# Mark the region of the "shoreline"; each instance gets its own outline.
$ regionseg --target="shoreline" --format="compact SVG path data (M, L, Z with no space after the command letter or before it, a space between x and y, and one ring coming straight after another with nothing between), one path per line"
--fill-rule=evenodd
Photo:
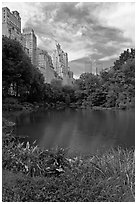
M131 108L123 109L116 107L102 107L98 106L90 107L91 108L87 107L86 108L80 107L76 107L69 105L71 106L60 106L56 107L55 105L50 107L46 107L43 105L42 104L38 105L38 104L36 105L28 103L27 102L27 106L22 106L24 105L20 104L20 109L16 108L13 107L12 109L8 110L4 108L4 110L2 110L2 116L4 115L5 118L12 120L12 117L9 117L12 115L19 116L19 115L24 113L28 114L32 112L54 110L58 111L61 110L69 109L74 110L92 110L96 111L100 110L98 111L105 110L121 110L126 111L131 110L135 110L135 108Z
M26 201L39 202L63 202L61 201L70 202L105 202L103 201L110 202L126 201L134 202L134 170L135 166L134 155L134 148L132 149L112 148L105 151L101 151L87 158L77 157L67 157L63 149L49 150L41 150L35 146L30 146L28 142L25 147L16 139L13 131L15 123L5 120L3 123L3 201L14 202L22 202Z

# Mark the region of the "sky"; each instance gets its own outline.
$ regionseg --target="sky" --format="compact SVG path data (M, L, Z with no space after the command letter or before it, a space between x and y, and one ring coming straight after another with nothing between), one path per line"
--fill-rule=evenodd
M11 11L16 10L20 13L22 25L22 29L26 27L32 27L34 30L37 37L38 47L47 50L51 55L55 47L56 41L61 44L63 50L68 53L69 64L70 68L74 73L74 77L78 78L82 72L87 72L94 71L95 63L99 66L103 68L107 68L113 65L114 61L118 58L119 54L128 48L135 48L135 3L127 2L2 2L2 7L7 6Z

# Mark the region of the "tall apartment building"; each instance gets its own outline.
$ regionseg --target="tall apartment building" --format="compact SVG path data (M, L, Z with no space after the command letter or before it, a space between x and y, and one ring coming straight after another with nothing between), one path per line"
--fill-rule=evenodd
M93 64L93 73L97 75L99 75L103 70L103 63L97 60L95 60Z
M72 85L73 78L73 74L70 71L70 69L68 65L68 54L64 52L61 48L60 44L56 44L56 50L54 50L52 57L53 61L53 65L55 69L56 73L57 71L58 76L62 78L63 82L61 83L64 85Z
M25 46L25 40L21 32L21 19L20 15L18 11L13 11L11 12L9 8L5 7L3 7L2 10L2 35L6 36L12 39L14 39L20 42L24 50L28 55L29 51Z
M50 56L47 51L39 49L38 47L37 49L37 63L38 68L43 75L45 80L45 83L51 83L52 80L55 79L55 72L52 62L52 60Z
M29 56L33 65L36 66L37 66L37 39L33 29L31 28L26 28L24 29L23 30L23 34L22 34L24 38L25 48L26 46L29 50Z
M75 80L74 80L73 76L73 72L71 71L69 71L68 74L69 78L68 81L68 85L71 85L69 86L73 85Z
M8 36L6 37L10 37L14 39L15 39L15 38L20 41L21 39L21 19L19 13L16 11L12 11L12 14L10 11L7 7L3 7L5 8L2 8L2 34Z
M43 50L37 49L37 38L32 28L25 28L23 29L23 33L21 33L21 19L20 15L18 11L13 11L11 12L9 8L5 7L3 8L2 9L2 35L6 36L12 39L14 39L20 42L24 51L27 53L30 58L33 65L39 68L39 69L43 75L46 83L50 83L54 78L62 79L64 85L70 85L73 80L73 75L70 71L69 67L68 66L68 55L62 50L60 45L58 43L56 46L56 50L54 51L53 58L53 62L52 64L52 59L49 54L45 51Z
M60 44L57 44L56 46L56 50L54 50L52 58L53 58L53 65L55 69L55 70L59 76L63 78L66 74L67 76L68 70L69 72L68 67L68 57L67 53L64 52L61 48Z
M96 63L96 75L99 75L103 70L103 63L99 61Z

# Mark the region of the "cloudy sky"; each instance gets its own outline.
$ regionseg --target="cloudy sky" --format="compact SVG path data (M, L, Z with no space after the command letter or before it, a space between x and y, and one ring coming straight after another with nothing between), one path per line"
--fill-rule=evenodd
M34 3L28 2L4 2L2 6L7 6L11 11L16 10L19 12L22 20L22 29L29 26L33 28L38 39L38 47L45 49L51 54L55 47L55 40L60 43L63 50L68 53L70 67L76 77L77 77L83 72L88 72L92 69L94 69L95 62L104 68L111 66L115 60L123 50L128 48L135 47L135 4L130 2L118 2L120 3L108 2L97 3L89 2L60 2L50 2L52 3L44 2L39 3L33 2Z

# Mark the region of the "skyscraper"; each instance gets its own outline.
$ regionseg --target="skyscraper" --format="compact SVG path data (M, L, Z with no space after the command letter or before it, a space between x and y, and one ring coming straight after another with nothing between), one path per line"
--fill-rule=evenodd
M73 72L71 72L69 67L68 66L68 54L63 51L59 43L56 44L56 50L54 51L53 58L53 62L52 64L52 59L50 55L44 50L37 48L37 38L35 34L33 29L29 27L23 29L23 33L21 33L21 19L18 11L14 11L10 12L9 8L5 7L3 8L2 9L2 33L3 35L20 42L24 51L27 53L31 60L31 62L34 66L38 68L43 75L46 83L51 83L52 79L58 79L62 80L63 85L72 85L73 83Z
M21 42L21 43L23 42L21 36L22 38L21 33L21 19L19 13L16 11L12 11L12 14L9 9L10 8L5 7L3 8L2 9L2 35L9 37L12 39L15 39Z
M61 48L60 44L56 44L56 50L54 50L52 58L53 58L53 65L55 69L55 70L59 76L63 78L63 77L67 76L69 70L68 65L68 57L67 53L64 52Z
M60 45L58 42L56 45L56 50L54 50L52 58L53 60L53 65L55 69L56 73L57 71L58 76L62 78L62 84L65 85L72 85L74 80L73 77L73 72L71 72L69 67L68 64L68 54L62 50Z
M23 29L23 36L25 40L25 48L26 46L29 50L29 56L33 65L36 66L37 66L37 39L33 29L31 28L27 28Z
M55 79L55 71L53 66L51 57L50 56L46 50L44 50L37 48L37 63L38 68L43 75L44 77L45 82L47 83L51 83L52 80Z
M20 15L18 11L13 11L11 12L9 8L5 7L3 7L2 10L2 35L6 36L12 39L19 41L22 46L24 50L28 55L29 51L25 46L25 40L21 32L21 19Z

